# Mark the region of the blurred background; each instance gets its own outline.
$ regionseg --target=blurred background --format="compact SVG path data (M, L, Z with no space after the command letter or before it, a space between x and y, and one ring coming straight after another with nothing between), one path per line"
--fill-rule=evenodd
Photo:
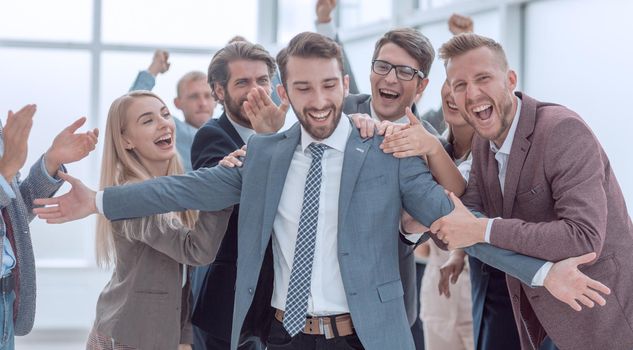
M170 51L171 69L157 79L156 92L162 96L177 117L181 117L172 104L177 80L188 70L206 70L213 53L236 34L262 44L274 54L298 32L315 30L315 0L21 0L0 2L0 116L4 122L8 109L16 110L28 103L37 103L38 110L30 140L28 166L45 151L56 134L79 116L88 115L88 126L103 129L110 101L128 91L138 71L146 69L156 47ZM630 156L633 117L626 102L631 94L633 43L628 24L633 8L633 1L616 0L339 0L334 18L361 92L368 92L371 56L376 39L394 26L415 26L430 38L436 49L451 37L446 21L453 12L472 16L476 32L494 38L503 44L513 67L519 74L519 89L540 100L563 104L578 112L589 124L605 148L629 205L633 200L633 167ZM31 225L37 265L38 299L35 329L30 336L16 338L18 349L82 349L93 320L96 299L111 273L97 269L94 260L94 239L95 217L62 225L47 225L37 219ZM440 87L445 77L442 63L438 58L432 69L428 87L418 107L423 111L440 107ZM68 167L71 173L93 187L98 185L100 156L100 149L88 158Z

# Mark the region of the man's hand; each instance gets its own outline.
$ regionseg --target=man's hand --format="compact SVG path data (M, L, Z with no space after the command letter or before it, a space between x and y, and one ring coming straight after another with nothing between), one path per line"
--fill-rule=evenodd
M553 265L546 277L544 283L544 287L557 299L567 304L573 309L580 312L582 308L578 301L591 309L597 303L602 306L606 305L606 301L598 292L608 295L611 291L608 287L598 281L592 279L577 269L578 265L589 263L596 258L596 253L592 252L578 257L572 257L558 262Z
M281 129L284 124L286 115L289 108L288 102L283 102L278 106L274 103L269 95L263 87L259 86L250 91L247 96L247 100L243 104L245 113L249 119L254 130L258 133L274 133Z
M462 249L457 249L450 252L449 258L440 268L440 279L438 282L438 289L440 295L444 294L446 298L450 298L450 294L449 281L450 279L451 284L456 284L459 276L462 272L464 268L465 262L465 255L466 255Z
M336 0L317 0L316 7L317 23L329 23L332 19L331 14L336 6Z
M369 115L362 113L355 113L349 115L353 122L356 128L359 129L360 136L363 138L368 138L373 137L375 133L375 129L380 125L380 122L373 120Z
M50 198L42 198L34 200L34 204L38 206L45 206L47 207L34 208L33 212L41 219L46 220L47 223L62 223L77 220L98 212L95 200L96 196L96 192L90 189L77 179L63 172L59 172L58 176L62 179L70 183L72 187L69 192L61 196Z
M380 122L380 123L377 127L377 131L378 135L381 135L386 137L392 135L401 131L409 128L411 124L400 124L391 122L391 121L384 120Z
M474 25L473 21L470 17L457 14L453 14L449 19L448 24L450 32L454 35L458 35L462 33L472 33L474 30Z
M409 120L409 128L399 131L385 137L380 146L384 153L392 153L395 158L402 158L414 156L431 157L437 153L443 151L442 146L438 139L426 130L417 117L412 113L411 109L407 107L406 114Z
M32 127L34 115L36 111L36 105L31 104L25 106L15 113L11 111L8 112L7 120L3 129L4 152L0 160L0 174L10 183L21 167L23 167L26 161L28 150L28 138Z
M414 218L407 212L403 210L401 216L401 223L402 229L408 233L415 234L424 233L428 231L429 229Z
M436 234L438 238L448 245L448 250L467 247L485 241L485 233L488 219L478 219L465 207L457 196L453 193L449 191L448 195L455 207L451 213L435 221L430 228L431 233Z
M148 72L155 77L160 74L167 72L171 64L168 61L169 57L169 53L166 51L158 49L154 53L152 62L148 68Z
M86 121L86 117L81 117L63 130L55 138L51 146L46 153L46 169L51 176L55 175L62 164L68 164L82 159L88 155L91 151L95 149L98 138L98 129L90 130L84 133L75 133Z
M219 163L222 166L227 168L240 167L243 165L243 162L238 158L247 156L246 155L246 151L247 147L245 144L243 147L230 153L230 154L224 157Z

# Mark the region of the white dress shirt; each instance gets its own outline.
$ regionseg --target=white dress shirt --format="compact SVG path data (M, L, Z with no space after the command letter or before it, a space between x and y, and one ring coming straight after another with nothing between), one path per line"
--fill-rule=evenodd
M497 148L493 141L489 141L490 149L495 155L498 166L498 177L502 194L503 196L508 163L512 146L517 127L520 117L522 102L520 98L516 97L517 103L517 107L514 118L507 135L501 147ZM532 287L543 286L545 277L546 277L553 264L552 262L547 262L537 272L532 281ZM488 221L485 234L485 241L490 244L490 236L493 223L495 219L491 217Z
M285 310L286 299L293 262L305 184L312 158L311 153L307 148L312 142L320 142L330 147L325 152L322 159L322 177L315 247L308 307L308 315L329 315L349 312L339 265L337 244L338 224L338 205L344 153L351 128L348 117L342 114L338 125L330 137L321 141L317 141L301 127L301 142L295 150L288 172L275 219L273 224L274 288L271 303L274 308Z
M227 110L225 111L228 119L235 129L244 143L245 144L247 144L250 137L256 133L254 130L243 126L234 121Z

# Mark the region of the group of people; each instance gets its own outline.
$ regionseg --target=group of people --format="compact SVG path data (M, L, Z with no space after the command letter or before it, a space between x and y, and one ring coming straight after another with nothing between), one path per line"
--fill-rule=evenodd
M371 61L370 94L350 93L350 71L330 20L335 0L317 0L317 32L299 33L273 58L263 46L236 39L214 54L207 73L189 72L179 81L174 105L184 113L186 124L175 120L161 98L150 91L157 75L169 69L168 53L158 50L148 70L140 73L131 90L111 103L106 125L99 192L67 174L63 165L82 159L96 146L98 131L77 132L85 118L64 129L22 183L17 173L26 160L26 144L36 107L30 105L10 114L2 130L3 147L0 161L3 234L2 284L4 333L0 349L13 349L13 334L24 335L32 328L35 296L33 258L27 223L36 215L50 223L60 223L97 214L97 258L100 265L113 267L112 277L99 297L87 349L220 349L421 349L415 337L423 332L426 349L629 349L633 347L632 265L633 228L622 193L598 140L577 114L563 106L538 101L516 90L518 76L509 66L502 46L494 40L472 33L472 21L457 15L450 20L455 35L438 50L447 72L441 93L443 124L419 116L415 105L427 87L436 49L416 28L394 28L377 40ZM421 294L417 289L415 251L429 247L430 256ZM290 107L299 121L287 130L280 132ZM73 186L67 194L52 197L64 180ZM419 294L423 299L424 332L419 329ZM224 107L221 117L210 120L216 101ZM458 289L450 283L471 281ZM471 276L460 276L466 264ZM445 138L436 131L445 126Z

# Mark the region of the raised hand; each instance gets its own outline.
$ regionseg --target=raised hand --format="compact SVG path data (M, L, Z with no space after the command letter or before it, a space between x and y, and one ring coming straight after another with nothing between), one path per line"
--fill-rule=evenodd
M169 57L169 53L164 50L157 49L154 53L152 62L148 68L148 72L154 76L164 73L169 70L170 64L168 61Z
M317 0L316 7L317 22L322 23L326 23L332 21L331 14L336 6L336 0Z
M472 33L474 30L474 24L472 18L465 16L457 14L453 14L449 19L448 24L449 30L453 35L457 35L463 33Z
M36 111L36 105L30 104L25 106L15 113L9 111L5 125L2 131L3 135L4 151L0 161L0 174L10 183L19 170L25 164L28 152L28 138L32 127L34 115Z
M453 284L457 283L459 276L462 272L464 268L465 264L465 259L464 261L466 255L462 249L457 249L450 252L449 258L440 268L440 279L438 282L438 286L439 294L441 295L445 294L446 298L450 298L449 279L452 285Z
M254 130L258 133L276 133L284 124L286 114L289 108L289 104L284 101L278 106L273 102L266 90L263 87L259 86L254 88L248 93L247 98L243 105L245 113L249 119Z
M448 245L448 250L467 247L484 241L486 228L488 219L483 218L481 219L475 217L463 204L457 196L450 191L448 194L454 205L454 210L449 214L435 221L430 228L431 233L436 234L438 238Z
M244 163L238 158L247 156L246 155L246 151L247 147L245 144L243 147L230 153L230 154L224 157L219 163L222 166L227 167L225 168L241 167Z
M355 113L349 115L353 122L356 128L359 129L360 136L363 138L369 138L374 136L375 130L380 124L380 122L376 121L366 114L362 113Z
M407 106L406 113L409 120L410 127L395 132L385 137L380 147L385 153L393 153L394 157L401 158L416 156L431 157L437 153L443 151L442 146L438 139L426 130L417 117L412 113L411 109Z
M592 252L578 257L572 257L555 263L549 271L544 281L544 287L557 299L567 304L573 309L580 312L582 308L579 303L591 308L597 303L602 306L606 305L606 301L599 293L607 295L611 292L609 288L600 282L592 279L583 273L578 269L578 265L589 263L596 259L596 253Z
M98 129L90 130L84 133L75 133L79 128L84 125L86 121L86 117L81 117L63 130L55 137L51 146L48 150L45 157L47 169L50 175L54 175L62 164L68 164L82 159L88 155L91 151L95 149L98 138Z
M79 180L63 172L59 172L58 176L62 179L70 183L72 187L69 192L61 196L50 198L42 198L34 200L34 204L38 206L47 206L45 207L36 208L32 211L41 219L46 220L47 223L62 223L83 218L89 215L97 213L95 198L96 198L96 192L87 187Z

